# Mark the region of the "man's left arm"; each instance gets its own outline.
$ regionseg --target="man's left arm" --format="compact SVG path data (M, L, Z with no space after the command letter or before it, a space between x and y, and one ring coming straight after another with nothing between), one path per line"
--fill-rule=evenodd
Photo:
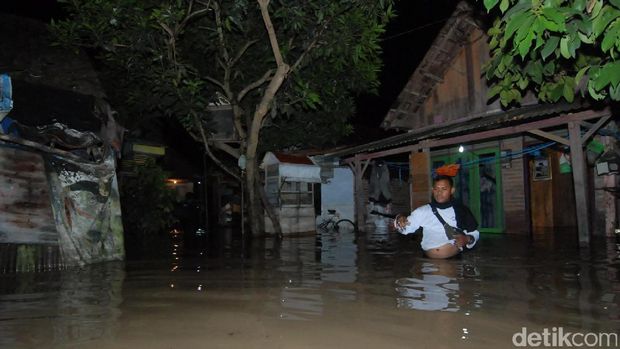
M475 217L471 211L468 207L464 205L460 205L458 208L458 212L454 211L457 215L457 223L459 223L459 227L464 233L464 237L461 241L462 245L470 249L474 247L479 239L480 235L478 228L478 223Z
M464 231L465 235L466 238L467 236L467 242L466 240L465 246L469 249L473 248L477 242L479 238L479 234L480 234L478 230L471 231L473 232Z

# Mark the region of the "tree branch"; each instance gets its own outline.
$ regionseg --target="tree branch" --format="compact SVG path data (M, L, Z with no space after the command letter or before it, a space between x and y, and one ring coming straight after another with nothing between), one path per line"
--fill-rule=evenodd
M283 65L284 63L279 46L277 41L277 37L268 11L269 0L257 0L259 4L261 11L262 16L267 30L276 63L279 66Z
M233 107L234 123L236 129L241 140L245 140L247 138L247 134L243 128L241 121L241 116L242 116L244 112L240 106L236 103L232 103ZM243 149L244 145L243 146L243 142L241 148Z
M215 14L216 26L216 30L217 30L221 53L227 63L230 60L228 52L225 45L224 37L222 29L221 13L220 8L218 3L217 5L217 1L214 6Z
M314 49L318 42L319 38L323 31L323 28L320 33L316 36L314 38L310 44L304 52L300 55L292 66L291 68L291 72L296 71L297 69L303 61L304 58L309 54L312 49Z
M269 69L261 78L253 82L247 86L240 92L239 93L237 97L237 101L240 102L244 98L247 93L256 88L260 86L271 79L271 76L273 72L273 69Z
M236 173L225 165L211 152L207 139L204 129L200 120L196 115L193 115L194 121L200 132L203 143L205 147L205 151L209 156L217 165L236 179L241 181L241 177Z
M291 72L296 71L302 63L304 58L318 45L319 40L325 32L329 26L330 22L339 16L347 12L354 7L350 6L336 14L320 25L320 29L306 49L302 53L291 67Z
M201 2L197 2L205 6L205 8L201 10L198 10L194 12L192 12L193 2L195 1L190 1L189 5L188 6L188 10L186 15L177 28L177 33L179 33L186 26L190 19L194 18L207 12L209 9L211 1L209 1L205 4Z
M239 149L236 149L225 143L220 141L213 141L213 146L227 153L237 159L240 157L240 153Z
M247 50L248 48L258 41L259 40L253 40L246 42L246 43L239 51L235 57L235 58L232 59L230 63L230 66L234 66L237 62L243 55Z
M206 76L205 79L216 85L222 89L223 90L225 90L223 83L216 79L209 76Z

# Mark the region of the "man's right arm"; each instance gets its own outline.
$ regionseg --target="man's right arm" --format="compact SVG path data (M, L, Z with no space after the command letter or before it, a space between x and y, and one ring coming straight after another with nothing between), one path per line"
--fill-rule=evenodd
M420 215L417 208L408 217L403 214L397 215L394 221L394 226L397 230L399 232L403 234L407 234L414 233L419 227L419 222L420 220L416 217Z

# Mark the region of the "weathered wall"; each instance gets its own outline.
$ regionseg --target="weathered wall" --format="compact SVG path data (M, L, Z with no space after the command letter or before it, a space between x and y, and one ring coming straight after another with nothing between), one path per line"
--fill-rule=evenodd
M575 198L572 173L560 173L559 160L561 153L558 151L551 151L550 153L552 173L553 192L552 196L553 214L553 226L556 228L567 228L571 230L577 227L576 213Z
M316 231L316 219L314 206L284 206L276 209L277 216L278 215L283 234L287 234L310 233ZM268 217L265 217L265 232L270 233L275 233L275 230L271 221Z
M113 153L109 152L108 157L102 163L91 163L61 156L59 151L48 153L17 144L0 142L0 181L3 185L0 189L0 258L2 272L45 270L51 268L60 268L68 266L77 266L104 261L124 259L123 233L118 186L116 179Z
M411 206L415 208L427 203L431 195L431 188L430 161L430 152L419 152L417 153L412 153L410 158L411 174Z
M49 186L45 173L45 166L43 157L39 154L15 147L0 144L0 243L39 244L58 244L58 235L52 213Z
M510 167L502 167L501 171L502 179L502 192L504 212L504 220L506 232L524 234L529 231L529 225L527 221L525 197L525 191L526 189L523 176L524 166L523 161L521 157L510 160ZM523 141L522 137L514 137L516 138L505 139L500 142L500 150L505 151L509 150L514 154L519 153L523 148Z

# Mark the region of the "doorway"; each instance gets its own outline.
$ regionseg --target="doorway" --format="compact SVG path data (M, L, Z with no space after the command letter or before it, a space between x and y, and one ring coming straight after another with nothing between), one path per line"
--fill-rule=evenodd
M489 148L485 149L453 154L433 157L431 166L433 171L446 164L460 164L460 170L454 179L455 185L455 198L469 207L479 223L479 231L490 233L500 233L504 231L501 178L500 153L499 148Z

